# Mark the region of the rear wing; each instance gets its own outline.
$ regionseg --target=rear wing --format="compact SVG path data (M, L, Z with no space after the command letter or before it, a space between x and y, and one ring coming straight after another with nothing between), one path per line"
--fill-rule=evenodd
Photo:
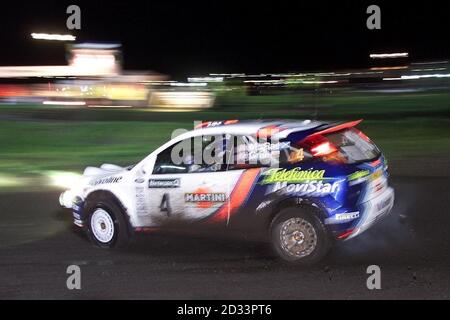
M354 127L363 121L363 119L359 119L359 120L344 123L334 126L330 127L326 129L311 134L311 136L322 135L327 134L349 128Z

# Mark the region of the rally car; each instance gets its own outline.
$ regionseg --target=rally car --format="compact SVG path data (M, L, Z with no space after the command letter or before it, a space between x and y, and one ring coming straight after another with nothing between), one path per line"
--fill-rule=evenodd
M173 228L234 230L246 235L258 230L262 239L270 241L277 254L285 260L300 264L311 264L323 258L335 241L353 239L390 212L394 202L394 191L388 184L387 162L378 148L366 135L356 128L361 120L338 124L315 121L262 120L246 121L229 120L225 121L202 122L193 130L180 134L151 153L136 165L127 167L105 164L100 167L87 167L79 183L60 195L60 205L72 210L75 225L84 228L94 244L106 248L126 245L135 233Z

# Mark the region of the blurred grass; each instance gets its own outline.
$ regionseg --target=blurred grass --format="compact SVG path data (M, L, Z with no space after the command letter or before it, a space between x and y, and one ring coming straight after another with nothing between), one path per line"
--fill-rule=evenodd
M106 162L124 165L135 163L146 156L163 142L169 139L174 128L181 128L185 123L176 122L170 123L163 122L153 123L131 122L66 122L0 121L0 143L1 149L0 172L15 173L22 173L46 170L80 170L87 165L99 165Z
M299 94L275 95L271 96L263 95L258 96L240 95L218 96L214 108L197 112L163 112L155 111L150 108L139 109L89 108L81 108L35 105L6 105L0 106L0 116L7 116L11 119L26 118L47 120L92 121L156 121L172 122L180 120L185 121L206 120L272 118L303 118L338 119L360 118L371 119L402 119L406 117L450 117L450 91L403 93L365 93L324 91L313 94L309 93Z
M0 172L11 173L21 173L45 170L81 170L88 165L99 165L103 163L113 163L121 165L136 163L170 138L172 131L177 128L192 128L191 122L84 122L22 122L0 121L0 141L1 149ZM423 155L430 157L434 154L450 154L450 119L405 119L389 121L370 120L363 122L360 126L383 150L388 157L398 157Z
M447 91L438 93L392 94L356 94L340 93L332 95L322 95L318 98L310 95L294 96L243 96L219 100L215 109L198 112L188 112L168 113L143 110L80 109L36 106L0 106L0 173L21 175L46 170L68 170L81 171L86 165L99 165L103 163L114 163L120 165L126 165L138 162L156 148L169 139L173 130L179 128L191 129L195 120L203 120L260 118L309 118L318 111L317 119L353 120L359 118L366 119L360 126L382 149L388 157L430 157L450 154L450 95Z

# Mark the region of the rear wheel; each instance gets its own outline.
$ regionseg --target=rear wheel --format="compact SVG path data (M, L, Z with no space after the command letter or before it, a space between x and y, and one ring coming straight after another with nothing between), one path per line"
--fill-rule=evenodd
M271 224L271 234L272 244L279 257L286 261L299 264L308 265L318 262L328 253L330 246L330 241L324 225L317 216L313 208L287 208L280 211Z
M86 210L88 214L86 224L87 233L91 241L96 245L103 248L120 247L124 247L129 243L130 235L128 224L125 218L125 214L119 206L111 199L107 196L104 195L100 196L95 196L89 200Z

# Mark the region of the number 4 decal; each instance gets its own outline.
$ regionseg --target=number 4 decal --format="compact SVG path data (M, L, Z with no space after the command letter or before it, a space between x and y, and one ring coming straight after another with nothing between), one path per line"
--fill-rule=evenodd
M161 213L162 212L166 212L167 216L170 217L171 213L171 209L169 201L169 194L165 193L164 192L160 206Z

